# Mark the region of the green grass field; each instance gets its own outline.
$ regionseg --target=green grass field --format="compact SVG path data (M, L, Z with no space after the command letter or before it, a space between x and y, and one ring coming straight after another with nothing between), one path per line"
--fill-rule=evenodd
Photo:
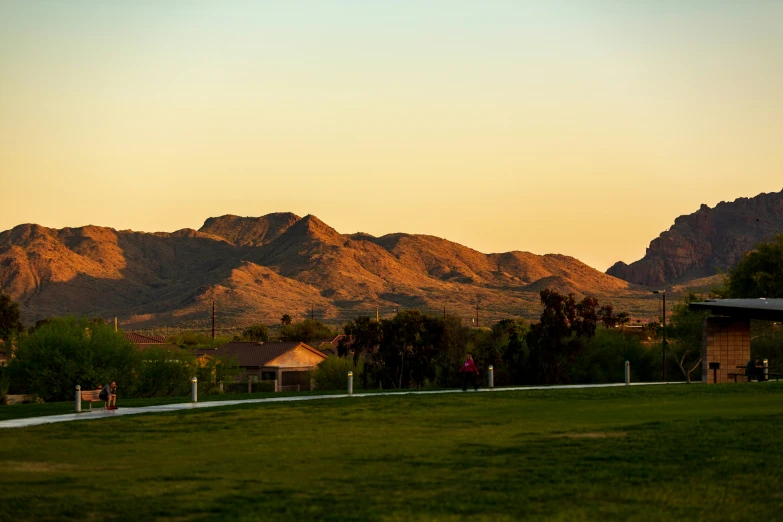
M783 385L771 383L715 386L681 385L624 388L377 397L253 405L60 424L0 431L0 520L48 520L72 518L82 520L435 520L439 521L584 520L783 520Z

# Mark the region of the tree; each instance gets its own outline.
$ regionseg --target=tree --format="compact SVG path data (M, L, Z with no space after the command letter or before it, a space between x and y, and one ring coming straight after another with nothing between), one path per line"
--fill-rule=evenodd
M122 391L134 389L134 369L140 365L141 354L121 334L115 333L110 326L90 323L88 319L68 317L55 319L21 340L13 358L7 365L12 387L18 392L35 393L47 400L68 400L73 397L75 385L79 384L86 390L115 380L120 384Z
M290 325L291 325L292 321L292 317L288 314L284 314L281 318L281 324L285 326Z
M745 255L734 268L729 271L727 283L727 291L728 297L739 298L783 298L783 234L779 234L772 240L760 243L755 250Z
M701 364L702 329L704 320L709 314L708 312L690 310L688 305L692 302L704 301L702 297L690 292L675 305L667 331L672 342L667 344L667 349L674 357L676 362L687 382L691 383L691 375Z
M621 312L616 315L616 324L622 326L626 326L624 325L630 324L631 320L630 314L627 312Z
M551 290L547 289L540 292L540 296L544 309L539 322L532 326L527 338L531 354L530 358L535 372L534 378L539 381L554 384L571 381L568 368L587 341L595 335L598 318L598 300L589 296L578 302L573 294L563 295Z
M39 320L32 326L28 329L28 334L31 334L39 328L44 325L49 324L52 320L49 318L45 318Z
M24 327L20 320L19 305L11 299L9 295L0 294L0 337L4 342L9 343L14 339L19 337L24 331Z
M328 326L316 320L310 319L306 319L302 321L281 327L279 336L281 341L286 341L309 342L313 340L332 337L334 333Z
M491 364L496 368L496 382L508 381L508 384L520 384L524 382L528 366L529 352L525 337L529 330L527 323L523 320L505 319L493 325L491 338L492 354L489 361L485 361L487 365ZM502 363L502 369L498 367L498 363Z
M382 375L387 386L395 388L408 388L411 380L411 358L416 347L419 343L423 327L424 315L418 310L405 310L400 312L392 319L381 321L382 339L378 353L383 366L383 371Z
M614 308L612 304L609 304L604 306L598 311L598 315L601 321L606 328L614 328L617 324L620 313L617 317L614 314Z
M344 356L351 352L353 353L354 364L358 364L359 359L363 358L365 362L365 369L361 377L362 386L368 389L370 373L374 376L377 369L377 350L382 338L381 324L368 316L361 316L346 324L344 328L345 337L338 343L338 355Z
M243 331L241 339L246 341L261 342L265 342L269 340L269 330L267 326L263 324L257 324L248 328Z

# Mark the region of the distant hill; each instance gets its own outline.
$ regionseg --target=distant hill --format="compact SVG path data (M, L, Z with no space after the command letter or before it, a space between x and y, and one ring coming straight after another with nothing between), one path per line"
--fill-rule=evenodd
M397 233L379 237L361 233L341 234L311 214L302 218L288 212L252 218L229 215L207 219L199 231L186 229L171 233L146 233L92 226L56 230L28 223L0 233L0 284L21 306L23 317L28 323L44 317L69 314L111 317L117 314L125 326L177 325L191 327L208 318L212 299L216 299L222 326L239 327L261 321L275 324L284 313L300 318L316 312L319 318L342 319L395 307L443 310L472 318L478 302L485 317L535 316L540 313L538 291L544 288L594 295L623 304L620 308L656 308L645 290L593 269L574 258L556 254L538 255L519 251L497 254L485 254L438 237Z
M740 198L731 202L721 202L714 208L703 205L693 214L678 217L671 228L652 240L643 258L630 264L618 262L607 270L608 274L635 284L653 286L668 284L681 284L715 275L720 271L725 271L737 263L741 257L760 242L783 232L783 191L775 193L764 193L752 198Z

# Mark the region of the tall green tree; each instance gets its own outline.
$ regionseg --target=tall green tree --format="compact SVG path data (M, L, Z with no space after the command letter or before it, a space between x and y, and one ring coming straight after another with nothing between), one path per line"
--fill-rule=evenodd
M12 388L22 393L35 393L46 400L68 400L73 398L74 388L78 383L84 389L90 389L113 380L117 381L121 394L133 389L135 376L133 370L141 364L141 353L120 334L114 332L113 327L94 323L87 319L69 317L52 320L21 340L13 358L7 365Z
M288 341L309 342L318 339L328 338L334 336L334 331L326 325L317 320L309 319L287 325L281 327L279 335L281 341Z
M783 234L779 234L772 240L760 243L755 249L744 256L735 267L728 272L727 293L729 297L738 298L783 298Z
M0 339L7 343L11 342L12 338L18 338L24 331L24 327L20 319L19 305L15 302L7 294L0 294Z
M571 382L569 367L589 339L594 336L599 318L599 307L597 299L587 296L579 302L573 294L564 295L552 290L547 289L540 292L541 301L544 307L539 323L533 324L527 337L535 380L551 384L566 383Z
M370 377L374 379L378 369L377 349L382 341L382 331L380 323L367 316L361 316L346 324L343 329L345 336L338 344L338 355L342 357L352 352L355 366L361 358L365 361L364 365L365 369L362 373L360 382L365 389L370 386Z
M245 341L260 342L265 342L269 340L269 330L267 326L263 324L256 324L244 330L242 334L241 339Z

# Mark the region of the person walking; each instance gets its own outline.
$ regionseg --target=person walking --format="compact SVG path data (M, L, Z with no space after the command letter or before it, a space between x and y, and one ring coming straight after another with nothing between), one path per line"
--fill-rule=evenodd
M468 384L472 381L473 386L475 391L477 391L477 377L479 373L478 369L476 366L471 353L468 353L466 360L460 370L463 374L463 385L462 390L467 391Z
M116 382L112 381L111 383L104 386L99 395L100 399L107 402L106 410L112 410L117 409L116 402Z

